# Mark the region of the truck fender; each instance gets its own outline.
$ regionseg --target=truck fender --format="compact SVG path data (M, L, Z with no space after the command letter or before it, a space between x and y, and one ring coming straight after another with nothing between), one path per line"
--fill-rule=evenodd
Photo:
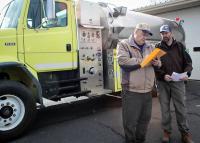
M33 74L28 70L24 64L16 62L2 62L4 63L0 63L0 69L16 68L22 70L20 71L24 72L25 76L29 78L32 82L34 86L35 86L37 90L36 91L36 97L35 97L37 102L42 105L40 106L42 107L44 106L42 98L42 88L40 83L39 82ZM1 77L1 73L0 75Z

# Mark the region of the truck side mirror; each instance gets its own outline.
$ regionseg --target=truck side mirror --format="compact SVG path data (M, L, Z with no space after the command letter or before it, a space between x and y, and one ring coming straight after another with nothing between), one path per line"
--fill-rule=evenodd
M55 19L55 1L53 0L47 0L46 9L47 18L48 20Z
M120 12L116 9L114 7L113 17L118 17L120 14Z
M43 19L41 25L38 26L39 29L41 27L46 28L50 28L55 26L56 24L57 26L57 19L55 13L55 0L47 0L46 3L46 18Z
M125 7L121 6L121 7L114 8L113 18L114 17L118 17L119 15L124 16L125 16L127 11L127 7Z

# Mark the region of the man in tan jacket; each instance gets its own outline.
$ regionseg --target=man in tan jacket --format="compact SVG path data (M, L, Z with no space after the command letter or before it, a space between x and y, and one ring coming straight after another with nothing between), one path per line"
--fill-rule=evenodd
M149 25L145 23L141 23L136 25L132 35L126 40L119 42L117 49L117 54L118 62L121 68L122 76L122 111L123 123L125 135L126 143L144 143L147 129L151 117L152 103L152 99L151 92L154 84L155 76L153 66L161 66L161 62L157 60L153 60L152 64L150 64L142 69L140 64L145 57L149 55L153 51L153 47L149 45L145 42L147 37L152 35Z

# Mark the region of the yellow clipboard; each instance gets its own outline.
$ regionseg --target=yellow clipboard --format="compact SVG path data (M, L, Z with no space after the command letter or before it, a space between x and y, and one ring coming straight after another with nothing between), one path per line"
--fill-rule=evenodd
M142 68L149 64L153 59L162 57L162 56L166 54L167 53L159 48L155 48L150 54L150 55L145 58L140 65L141 65Z

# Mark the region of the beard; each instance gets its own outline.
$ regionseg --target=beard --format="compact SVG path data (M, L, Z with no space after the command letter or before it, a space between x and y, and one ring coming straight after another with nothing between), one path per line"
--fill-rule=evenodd
M170 38L166 37L163 37L163 41L167 42L165 43L169 42Z

